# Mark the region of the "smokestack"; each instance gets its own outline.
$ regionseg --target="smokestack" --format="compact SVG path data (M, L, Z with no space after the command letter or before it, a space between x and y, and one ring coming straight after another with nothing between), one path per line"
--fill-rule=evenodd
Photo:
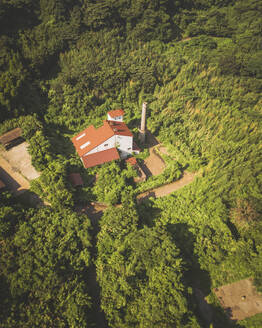
M145 143L146 131L146 114L147 102L144 102L142 106L142 112L141 121L141 125L139 138L142 143Z

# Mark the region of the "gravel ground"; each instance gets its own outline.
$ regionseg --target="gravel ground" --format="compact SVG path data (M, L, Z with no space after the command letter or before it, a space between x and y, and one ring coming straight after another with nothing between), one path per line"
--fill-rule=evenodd
M29 189L30 185L28 181L18 172L3 158L0 155L0 176L1 180L3 180L7 187L7 189L15 193L15 194L19 194Z
M222 286L213 290L222 306L225 310L229 317L233 320L242 320L246 318L262 312L262 297L258 294L251 278L249 278L227 285Z
M11 166L14 170L15 171L20 172L26 179L31 180L32 180L39 177L40 173L35 170L31 163L31 157L27 150L28 144L27 142L23 142L7 151L3 150L0 154L6 161L8 161Z

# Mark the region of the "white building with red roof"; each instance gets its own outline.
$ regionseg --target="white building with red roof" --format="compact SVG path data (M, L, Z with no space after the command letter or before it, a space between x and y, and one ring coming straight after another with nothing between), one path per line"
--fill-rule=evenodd
M85 168L91 167L122 158L125 158L133 153L139 153L139 149L134 144L133 139L133 135L126 125L123 121L124 112L122 109L119 109L108 112L107 120L103 121L103 125L97 129L92 125L87 128L71 139L77 152L81 159Z
M108 112L107 117L108 120L110 121L114 121L123 122L124 111L122 109L119 109L115 110Z

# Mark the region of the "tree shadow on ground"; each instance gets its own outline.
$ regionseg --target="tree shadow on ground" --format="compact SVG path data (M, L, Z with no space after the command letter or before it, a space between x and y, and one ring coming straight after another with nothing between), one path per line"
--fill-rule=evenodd
M91 232L92 242L91 252L92 258L88 270L87 277L87 281L89 294L92 300L92 306L90 314L95 325L94 327L101 328L107 328L108 325L105 314L101 308L101 289L97 278L96 267L95 263L97 258L97 234L99 233L100 229L99 221L104 213L102 209L97 210L94 206L89 205L80 209L80 213L85 213L89 218L91 222L92 226L92 234Z
M159 144L159 143L155 136L148 130L147 129L146 138L146 146L149 147L153 147Z
M31 191L27 190L22 193L16 196L15 199L18 202L25 206L30 207L38 208L40 207L47 206L47 203L43 203L45 202L35 193Z
M139 217L140 226L144 226L153 227L154 225L154 220L160 215L161 211L159 208L153 206L154 204L154 202L152 200L148 199L150 197L154 197L155 196L149 193L148 197L148 198L144 198L139 203L137 206L137 210Z
M227 327L234 328L244 328L243 326L230 319L230 313L226 311L219 305L218 301L211 304L207 303L206 296L212 292L211 286L212 286L209 272L200 268L198 255L194 251L196 239L192 232L190 232L189 227L186 223L178 223L176 224L171 224L167 225L168 232L170 232L174 242L181 251L181 254L187 268L184 278L185 285L191 287L193 291L192 298L189 300L193 311L196 313L201 323L201 327L205 327L209 328L212 323L213 328L223 328Z
M10 192L14 191L13 192L17 193L19 188L22 186L7 173L4 169L0 167L0 179L4 182L5 186L5 189L9 190Z
M144 160L140 160L139 163L139 164L141 168L145 174L146 175L146 179L148 179L151 175L152 177L152 173L149 169L145 164Z
M75 153L75 149L71 140L70 137L65 136L62 134L70 134L73 132L66 128L62 128L61 126L54 124L49 124L48 130L47 131L47 135L49 140L51 144L51 147L55 154L68 155L73 154Z

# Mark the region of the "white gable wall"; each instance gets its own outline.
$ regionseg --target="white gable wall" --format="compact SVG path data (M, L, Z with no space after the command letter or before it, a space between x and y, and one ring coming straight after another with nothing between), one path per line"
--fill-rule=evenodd
M115 145L115 136L113 136L111 137L93 149L84 155L85 156L98 152L110 149L111 148L117 147Z
M133 137L131 136L118 136L117 134L116 138L116 142L118 146L119 151L121 152L120 154L121 158L127 157L128 155L132 154L133 148L132 150L133 142Z
M124 158L131 154L132 154L133 148L132 150L133 142L133 137L131 136L120 136L116 135L111 137L102 143L101 144L85 154L82 156L87 156L94 153L106 150L117 147L119 149L121 158Z
M123 115L115 117L114 118L109 115L109 112L107 115L107 120L112 121L123 122Z

